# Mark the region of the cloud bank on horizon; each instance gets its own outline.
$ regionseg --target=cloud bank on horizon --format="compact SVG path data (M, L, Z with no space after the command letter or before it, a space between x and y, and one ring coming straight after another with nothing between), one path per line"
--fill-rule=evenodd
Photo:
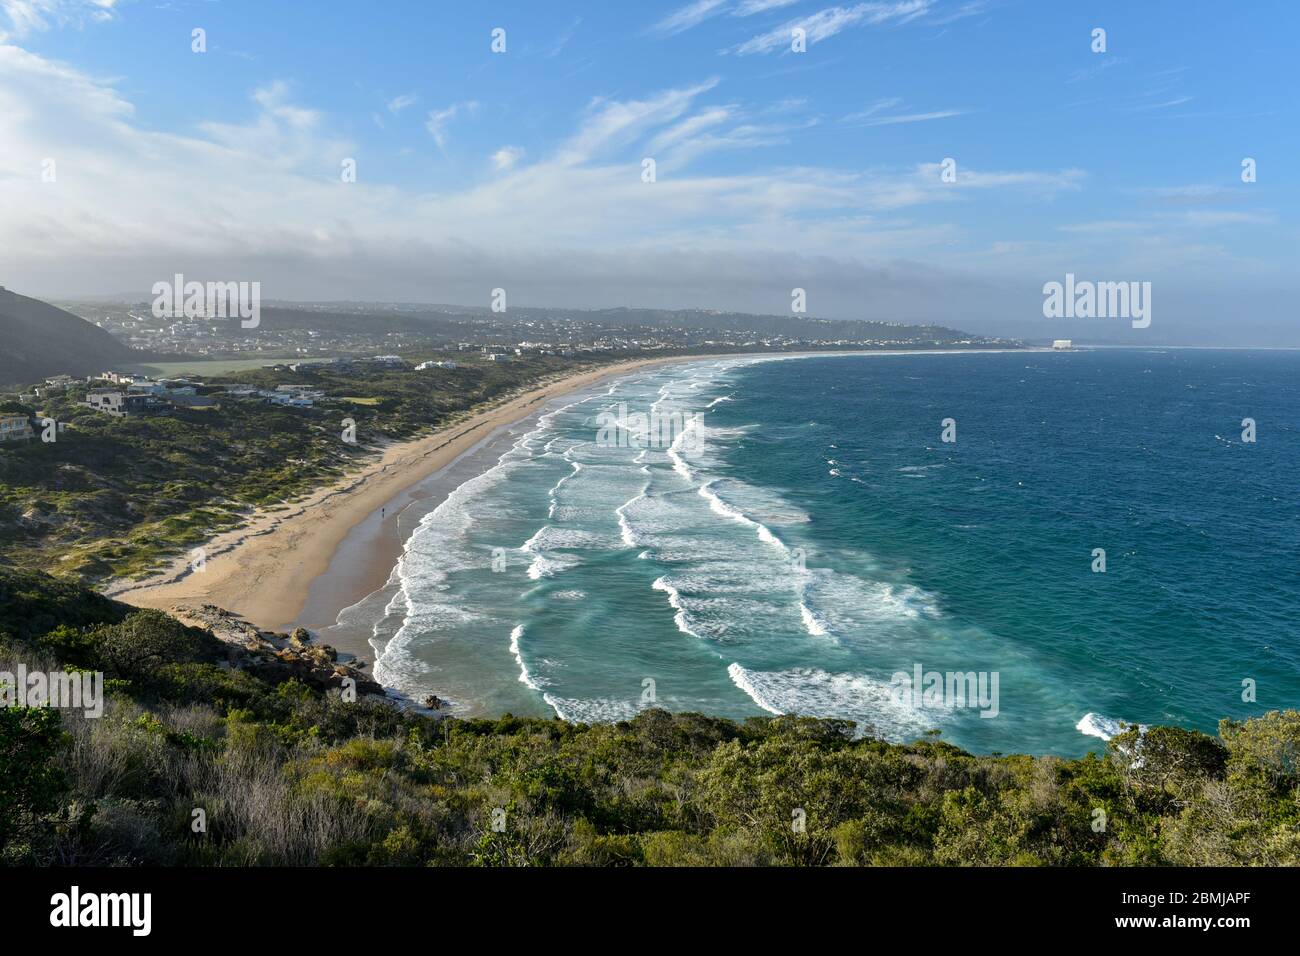
M1068 334L1137 341L1124 327L1054 325L1042 317L1043 284L1065 277L1152 282L1155 318L1144 342L1298 346L1295 187L1287 172L1296 151L1295 72L1286 40L1300 17L1285 3L1226 16L1214 3L1093 4L1087 11L998 0L902 0L829 6L805 0L710 0L653 6L566 3L450 13L407 2L315 15L253 3L174 2L158 8L112 0L0 0L0 284L46 297L142 292L172 273L260 281L267 298L485 303L498 286L518 305L697 307L783 313L793 286L806 287L811 315L946 323L980 332L1041 337Z

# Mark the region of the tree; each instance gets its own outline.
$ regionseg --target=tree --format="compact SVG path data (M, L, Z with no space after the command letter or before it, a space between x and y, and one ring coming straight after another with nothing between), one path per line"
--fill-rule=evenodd
M201 632L187 627L160 611L149 609L132 613L122 622L99 628L91 636L96 642L99 659L106 669L124 677L148 678L161 665L194 660L201 647Z
M4 707L0 709L0 858L24 855L33 837L43 828L45 818L57 809L68 788L67 780L56 759L68 745L69 737L62 729L60 713L50 708Z

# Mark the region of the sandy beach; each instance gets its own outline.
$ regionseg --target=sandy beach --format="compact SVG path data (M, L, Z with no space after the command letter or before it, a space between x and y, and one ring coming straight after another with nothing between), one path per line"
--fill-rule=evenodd
M452 426L412 441L392 444L362 469L281 509L255 513L243 527L216 536L204 544L205 560L202 571L190 570L188 554L179 557L159 574L138 582L112 582L103 592L135 606L172 610L177 605L213 604L238 614L263 629L282 629L299 624L319 629L335 612L383 585L400 554L404 535L397 519L404 493L455 461L500 428L526 418L554 399L643 367L702 358L697 355L619 363L565 377L470 415ZM326 573L350 531L369 519L375 530L352 557L337 593L328 596L311 621L300 620L314 582ZM334 641L342 651L368 661L374 656L365 641Z
M214 604L265 630L285 631L300 625L309 629L350 657L373 664L374 652L366 632L336 623L340 612L384 588L418 519L464 481L491 466L482 456L496 457L503 449L490 439L535 416L560 399L608 380L650 366L723 358L757 357L688 355L623 362L569 375L473 412L448 427L415 440L391 444L359 470L277 510L259 510L241 527L211 538L203 545L205 560L202 571L191 570L189 554L178 556L166 569L145 580L111 582L102 592L126 603L174 612L178 605ZM793 358L815 353L786 353L779 357Z

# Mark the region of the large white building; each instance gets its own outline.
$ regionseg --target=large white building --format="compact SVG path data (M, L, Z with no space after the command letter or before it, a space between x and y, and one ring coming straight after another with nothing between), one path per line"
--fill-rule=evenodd
M1053 340L1052 348L1055 350L1068 350L1072 349L1072 340L1065 339Z

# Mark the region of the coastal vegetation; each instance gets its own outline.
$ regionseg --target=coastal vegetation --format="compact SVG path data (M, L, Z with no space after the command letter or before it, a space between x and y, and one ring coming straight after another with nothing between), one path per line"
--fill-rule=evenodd
M294 677L247 666L212 634L155 611L138 611L42 573L0 570L0 671L85 668L105 673L108 700L102 716L23 706L0 707L0 860L17 865L700 865L1300 865L1300 711L1271 712L1243 722L1223 721L1216 736L1170 727L1127 730L1100 753L1078 759L966 753L933 735L905 745L887 743L846 721L774 716L741 722L651 709L611 726L540 719L457 720L400 708L382 698L321 691Z
M53 442L37 440L0 446L0 564L48 570L84 581L140 577L158 569L165 560L245 521L254 508L279 506L354 471L383 444L453 425L473 410L592 363L556 356L531 355L508 362L478 361L460 354L412 353L411 359L454 358L458 367L423 371L369 365L360 369L325 366L297 371L257 369L219 376L220 387L208 381L198 391L217 400L218 407L173 407L123 418L101 414L81 404L90 385L80 382L40 400L39 407L10 401L5 410L30 416L39 427L38 413L61 424ZM272 390L285 382L318 390L325 395L310 407L286 407L224 393L226 385ZM345 420L355 422L354 442L344 440Z

